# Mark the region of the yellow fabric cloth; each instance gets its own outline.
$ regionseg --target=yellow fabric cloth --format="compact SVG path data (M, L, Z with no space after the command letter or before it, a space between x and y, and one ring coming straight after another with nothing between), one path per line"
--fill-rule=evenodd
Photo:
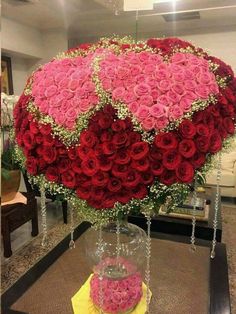
M98 314L99 312L93 304L92 300L90 298L90 281L93 275L92 273L87 280L77 293L71 298L74 314ZM143 295L140 301L133 311L129 314L145 314L146 308L146 293L147 289L145 284L143 282L142 286L143 290Z

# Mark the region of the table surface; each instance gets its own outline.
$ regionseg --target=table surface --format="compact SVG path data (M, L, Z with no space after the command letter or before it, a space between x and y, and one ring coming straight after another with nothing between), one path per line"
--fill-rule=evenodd
M151 288L153 295L151 306L151 314L225 314L230 314L228 279L226 255L223 251L212 261L209 256L210 252L210 243L207 241L202 241L197 247L197 251L194 253L190 251L190 246L187 242L189 238L154 233L152 241L151 280ZM26 274L23 278L2 297L2 302L16 312L3 311L3 313L54 314L72 314L71 297L78 291L80 287L86 280L91 272L84 253L84 232L88 227L88 223L83 223L77 228L76 235L78 238L76 242L76 248L72 250L68 250L69 237L65 240L48 254L47 258L43 260ZM223 244L217 244L217 249L219 245L222 249Z

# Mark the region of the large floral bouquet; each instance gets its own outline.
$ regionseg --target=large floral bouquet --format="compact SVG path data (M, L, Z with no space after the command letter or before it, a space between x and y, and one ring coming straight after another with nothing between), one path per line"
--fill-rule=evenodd
M235 131L236 107L236 80L231 68L221 61L189 43L176 38L156 39L136 43L129 38L100 39L99 43L82 45L58 56L50 62L39 68L29 79L22 95L14 111L15 123L16 153L17 158L26 169L32 183L39 185L43 183L50 192L62 194L76 205L80 213L89 221L102 223L128 213L132 210L158 212L159 204L165 203L168 197L169 206L175 206L188 191L192 182L204 176L212 163L212 157L226 145Z

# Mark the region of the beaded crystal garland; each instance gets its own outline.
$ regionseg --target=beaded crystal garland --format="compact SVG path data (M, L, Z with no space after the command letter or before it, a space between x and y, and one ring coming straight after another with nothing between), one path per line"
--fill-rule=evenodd
M232 69L222 61L209 55L203 50L177 38L155 39L137 42L128 37L122 38L102 38L97 44L84 44L59 55L50 62L37 69L28 80L23 93L14 109L15 145L16 158L27 172L31 183L40 186L44 196L45 191L63 196L78 212L80 216L100 228L110 221L116 221L133 211L145 213L148 222L147 261L146 282L149 286L150 224L150 216L158 213L161 204L166 204L171 209L180 203L189 192L193 183L204 177L213 164L214 156L229 144L235 132L236 106L236 81ZM71 209L71 247L74 247L73 236L73 209ZM195 218L193 218L192 247L195 248ZM46 224L45 204L42 200L42 216ZM119 226L117 232L117 257L119 254ZM219 197L219 189L215 207L217 212ZM212 257L216 243L214 233ZM217 215L213 226L217 226ZM44 227L44 241L47 232Z

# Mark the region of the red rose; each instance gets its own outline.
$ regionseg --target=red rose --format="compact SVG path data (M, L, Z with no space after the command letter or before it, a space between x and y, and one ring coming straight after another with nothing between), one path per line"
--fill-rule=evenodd
M226 138L228 134L223 124L223 123L219 125L218 125L217 129L222 139L225 139Z
M87 203L92 207L98 209L102 209L103 207L103 202L102 204L101 200L97 200L91 197L87 200Z
M203 121L205 124L206 125L207 125L210 131L214 130L214 124L215 126L214 120L215 122L213 115L212 117L212 112L211 114L210 110L205 110L207 111L204 111Z
M52 130L51 131L51 126L48 124L41 124L39 125L40 129L40 132L44 135L49 135L50 134Z
M90 197L90 188L88 187L85 188L85 187L80 186L76 189L76 193L79 198L84 200L88 200Z
M81 164L81 168L84 174L91 176L95 175L99 168L99 164L97 159L95 157L89 156L88 155L87 159L83 160Z
M72 189L74 188L76 184L76 180L74 172L71 170L67 170L69 171L65 172L61 175L61 179L64 186L69 188Z
M118 178L111 178L108 183L107 187L110 192L118 192L121 188L122 187L121 182Z
M126 190L127 189L123 189L118 193L117 194L117 201L123 204L127 204L130 200L132 197L131 192Z
M191 163L186 161L181 162L179 165L176 169L175 173L180 182L187 183L191 183L194 177L194 169Z
M57 156L56 149L53 147L44 147L42 150L42 156L46 163L47 162L49 164L53 163L56 160Z
M133 198L138 199L143 199L148 193L146 186L142 184L140 184L133 189L132 190L132 194Z
M104 199L103 203L104 208L113 208L116 201L113 195L112 194L108 194L108 196L106 193L105 200Z
M65 146L60 146L62 147L57 147L57 154L60 156L65 158L66 156L67 158L67 150Z
M27 130L23 135L22 139L23 139L24 146L29 149L32 149L35 145L34 136L31 132Z
M152 146L150 150L150 158L153 160L162 160L163 156L163 151L155 146Z
M103 189L102 189L95 187L91 189L90 195L90 199L93 199L97 201L102 201L104 197L104 193Z
M149 150L149 146L147 142L138 142L133 144L132 145L130 151L130 155L132 159L137 160L142 159L148 154Z
M100 141L103 142L110 142L112 139L112 135L108 130L104 130L106 131L103 131L100 137Z
M223 124L226 131L230 134L234 134L235 130L235 128L234 123L232 119L228 117L227 117L223 119Z
M68 150L68 156L70 160L75 160L77 157L76 151L74 147L73 147L69 149Z
M122 149L118 151L116 155L116 157L114 161L116 162L114 163L121 164L128 164L130 161L130 157L127 151L128 150Z
M55 167L49 166L46 171L45 176L47 180L54 182L58 182L59 180L59 173L57 168Z
M82 159L86 158L89 153L90 153L91 149L88 147L81 145L76 147L76 152L77 156L81 158Z
M196 128L192 121L186 119L182 121L179 127L179 131L180 135L184 138L190 139L193 138L196 133Z
M104 114L106 114L106 115L114 117L116 112L116 110L110 105L108 105L104 107L103 110Z
M186 158L189 158L193 156L196 151L196 147L193 141L192 140L184 139L186 140L182 140L179 144L179 150L180 154Z
M198 152L196 152L193 157L192 157L190 161L194 167L196 169L197 169L204 165L206 159L205 154Z
M71 169L72 166L70 160L68 159L62 158L64 159L60 159L58 163L58 169L59 173L63 173Z
M107 171L111 170L113 163L111 160L110 161L106 155L100 155L99 157L98 155L99 169L103 171Z
M102 129L106 129L110 128L111 125L113 121L112 117L108 116L109 115L103 115L105 116L101 116L98 121L98 126Z
M209 150L211 153L215 153L219 151L222 147L222 141L220 135L218 131L216 131L211 135L210 142L210 146Z
M135 160L132 161L131 166L134 169L140 172L144 172L147 171L150 165L148 160L146 157L145 159Z
M28 157L26 163L26 167L28 172L32 175L36 175L37 173L37 159L33 157Z
M98 171L92 178L92 183L94 186L101 187L105 187L107 184L109 180L108 175L107 173L100 171Z
M146 172L142 173L141 172L142 182L146 185L151 185L154 181L154 177L151 171Z
M235 116L235 110L233 104L228 104L220 107L220 111L221 115L225 117L229 117L234 118Z
M94 133L88 130L83 130L80 135L80 144L86 146L90 148L94 147L94 146L97 142L98 140Z
M35 135L35 141L37 144L41 144L43 141L43 137L41 133L39 133Z
M196 128L197 134L201 136L209 136L210 132L208 128L205 124L201 123L197 125Z
M45 159L40 158L38 161L38 167L41 172L44 172L45 168L49 165L43 160Z
M113 122L111 126L112 130L115 132L119 132L126 129L126 124L124 120L117 120Z
M119 164L115 164L112 168L112 174L116 177L121 178L125 178L126 174L128 170L128 166L126 165Z
M161 175L159 179L160 181L161 182L166 185L170 185L174 183L176 179L176 176L174 171L169 171L171 170L164 169L164 170Z
M40 133L39 132L38 123L34 121L31 121L29 126L30 128L30 132L34 134Z
M138 133L134 131L131 131L129 134L129 135L130 144L137 143L135 142L140 142L141 140L141 135Z
M75 173L80 174L82 173L81 164L81 159L75 159L77 160L73 160L71 164L71 168Z
M154 161L153 161L151 165L151 170L154 175L157 176L161 175L163 173L164 169L162 161L158 160Z
M161 133L156 136L154 142L156 146L156 147L164 149L173 149L177 148L178 144L178 140L177 136L174 132L170 132L168 133Z
M102 148L105 155L112 155L116 153L116 146L111 142L106 142L102 143Z
M55 141L53 137L52 138L51 134L43 136L43 145L46 146L54 146Z
M121 179L123 179L123 186L127 187L128 188L132 188L136 186L141 182L141 178L138 172L134 170L131 169L129 170L125 173L125 177Z
M128 137L126 133L124 132L121 132L114 134L112 141L116 146L121 147L119 146L123 146L125 145L126 147L128 143L129 145Z
M90 183L91 178L82 173L80 174L75 174L76 180L76 186L82 186L88 188L86 187L91 187L91 181Z
M163 165L166 169L170 170L174 170L180 163L182 158L178 151L174 150L167 150L163 155Z
M209 147L210 143L209 137L203 136L198 136L196 139L195 143L196 145L197 150L204 153L208 152Z

